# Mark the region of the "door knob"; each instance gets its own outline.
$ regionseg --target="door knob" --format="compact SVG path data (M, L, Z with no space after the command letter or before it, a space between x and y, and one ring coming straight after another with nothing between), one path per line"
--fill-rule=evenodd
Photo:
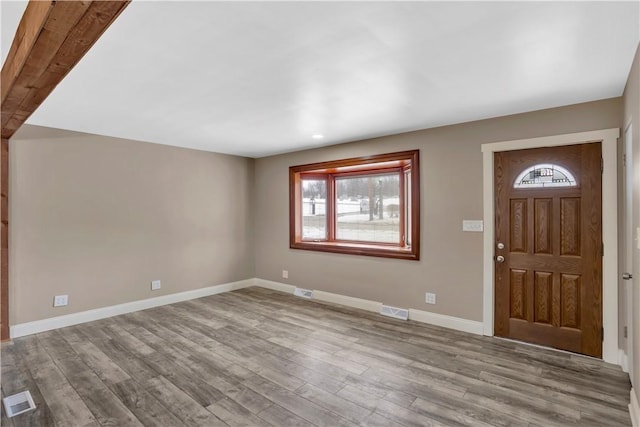
M501 242L497 244L497 248L500 249L504 249L505 246L504 243Z
M630 273L623 273L622 277L624 281L625 280L631 280L632 278L632 274Z
M502 255L496 257L496 261L500 263L504 262L505 259L504 256L500 256Z

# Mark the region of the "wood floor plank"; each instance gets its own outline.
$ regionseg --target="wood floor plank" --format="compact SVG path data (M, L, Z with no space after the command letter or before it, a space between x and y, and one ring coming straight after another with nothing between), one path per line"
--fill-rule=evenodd
M374 395L369 394L349 385L348 385L337 394L347 400L375 411L387 418L407 426L413 426L417 427L424 426L436 426L440 427L446 425L437 420L380 398Z
M5 410L4 405L0 405L0 426L13 427L14 427L13 419L12 418L8 418L6 413ZM7 397L4 393L0 387L0 396L3 400L6 396Z
M222 319L212 316L212 310L209 310L210 303L208 302L207 298L200 300L187 301L174 305L175 313L179 315L186 315L187 319L193 317L197 319L199 323L211 329L219 329L228 325L228 318ZM220 306L220 302L216 302L216 311L219 311ZM238 319L231 315L231 321L235 321ZM244 315L242 319L247 318Z
M241 327L251 328L259 325L262 321L246 316L237 316L233 309L229 309L225 310L224 304L216 304L216 309L208 314L213 315L217 322L217 324L235 325ZM178 315L191 314L190 309L196 309L203 306L195 302L195 307L187 305L175 307L175 313ZM201 314L200 317L205 318L206 315ZM218 329L216 326L212 329Z
M295 392L297 394L339 415L350 420L355 423L360 423L370 415L372 411L332 394L310 384L306 384Z
M5 397L28 390L32 396L37 409L19 415L9 420L9 425L15 425L32 427L48 425L55 425L51 411L26 364L24 359L16 349L12 342L0 344L1 350L0 360L1 364L1 385L2 393ZM4 415L4 404L2 410Z
M274 369L277 369L289 373L302 381L316 386L330 393L334 393L340 390L345 384L342 380L348 376L341 373L336 374L336 369L330 368L327 370L317 370L308 364L300 364L285 359L281 359L273 355L264 352L263 354L253 359L255 363L267 364Z
M310 401L299 396L294 393L275 384L265 380L257 375L243 382L249 387L271 400L278 405L282 407L315 425L320 426L350 426L357 425L330 411L325 409Z
M157 399L147 391L133 379L130 379L113 385L112 390L118 397L140 421L143 425L155 427L177 426L184 426L185 424L171 412L166 408L165 404Z
M186 330L183 328L171 329L172 323L167 321L166 317L153 316L154 322L146 322L148 330L156 335L161 336L167 341L173 344L173 346L177 346L188 352L191 358L196 357L203 357L209 359L212 353L213 348L221 346L221 344L205 335L192 330ZM231 363L220 358L216 360L220 369L225 369ZM135 317L133 321L139 321ZM141 320L140 325L145 321Z
M177 319L172 317L171 312L167 315L162 315L162 313L155 312L144 315L135 313L125 320L126 321L145 328L156 335L164 338L166 344L160 347L168 346L177 347L189 355L187 356L192 358L194 354L205 355L215 348L224 347L221 343L210 337L202 333L187 327Z
M45 332L35 335L35 337L39 343L46 351L51 359L57 362L60 359L79 359L78 355L60 333L59 330L54 330Z
M302 344L327 353L333 354L343 349L343 346L315 337L311 338L310 335L316 331L303 327L298 327L297 325L274 318L268 323L264 323L257 326L254 329L266 335L279 338L286 338L298 344Z
M327 376L327 378L333 381L343 382L348 377L353 374L336 365L328 363L317 358L312 357L299 353L295 352L288 357L288 360L298 366L302 366L304 369L313 371L312 375L319 374L317 373Z
M130 376L95 345L91 341L78 344L73 344L72 346L77 353L80 359L96 373L104 383L109 385L121 382L130 378Z
M560 404L567 408L571 408L583 414L589 414L595 416L607 417L614 421L624 424L629 415L627 407L623 407L612 405L607 402L595 401L587 396L579 399L575 394L558 392L548 387L542 387L538 385L525 382L517 379L504 377L491 373L482 372L480 378L488 383L507 389L512 390L520 394L525 394Z
M617 404L621 406L626 406L620 399L620 391L627 387L623 384L617 384L613 391L604 384L591 384L591 387L581 387L580 384L573 383L582 379L575 378L571 381L558 381L553 378L545 378L548 372L553 376L560 375L559 370L553 370L551 374L548 369L537 368L537 370L533 372L521 369L520 365L515 364L512 366L502 366L495 357L489 357L485 360L479 360L464 358L456 358L462 363L474 365L484 372L506 377L515 380L522 380L529 383L535 381L540 384L543 384L549 388L554 389L562 393L577 393L584 396L590 396L598 400L606 400L613 404Z
M361 425L367 427L403 427L403 424L401 424L384 417L376 412L374 412L364 420Z
M259 417L274 426L291 427L314 427L315 425L289 411L278 405L273 404L258 414Z
M162 375L149 381L145 386L147 390L159 400L176 416L187 425L194 426L227 426L226 423L207 410L183 391Z
M273 403L269 400L242 385L242 381L250 376L255 375L253 372L233 364L225 360L223 365L220 362L220 357L216 354L212 352L207 359L201 356L194 356L191 363L192 369L197 369L202 379L220 391L225 399L230 399L242 406L251 412L256 414L270 406Z
M36 336L32 335L15 343L16 349L29 367L33 378L39 389L57 424L62 425L95 426L99 426L98 421L49 356L38 342Z
M414 362L414 360L387 350L378 345L366 345L359 342L355 342L344 345L344 348L360 352L365 355L379 359L390 363L396 366L406 366Z
M105 331L114 339L121 343L127 348L136 348L136 354L143 356L149 356L155 353L157 351L149 346L126 330L120 327L115 323L106 326Z
M159 375L145 360L129 352L127 348L116 340L102 341L104 340L93 340L92 342L107 356L132 378L138 382L143 383Z
M234 372L241 368L231 366L231 362L220 358L215 358L210 350L208 351L184 337L176 342L185 345L192 353L187 362L189 364L176 367L171 365L168 359L159 359L155 356L146 359L146 363L153 367L160 374L164 376L186 392L203 406L210 405L221 400L226 396L254 413L258 413L266 407L271 405L270 401L239 384L242 378L232 378ZM151 323L145 329L166 338L176 338L176 333L155 323ZM160 349L159 353L168 354L174 350L174 346L169 344L171 340ZM190 372L185 370L186 365L190 367ZM221 371L226 375L215 374ZM201 335L194 338L202 340Z
M554 413L552 405L547 408L540 408L529 404L528 400L518 399L512 399L512 397L508 392L498 390L494 388L484 388L486 389L470 390L465 394L464 399L465 400L475 404L484 406L500 414L515 416L531 423L535 423L542 426L565 426L578 425L576 417L568 417L561 414ZM577 417L579 420L579 413Z
M442 394L455 397L463 397L467 390L457 385L447 385L445 380L439 380L431 381L426 377L418 378L414 378L408 373L402 373L401 376L394 373L372 368L360 376L371 382L375 382L385 384L395 390L404 391L417 397L423 397L427 398L433 394Z
M628 376L615 366L573 354L525 345L513 341L475 335L411 321L401 321L334 304L297 298L292 295L261 288L250 288L159 307L16 339L14 343L2 344L2 395L30 389L38 409L2 423L17 426L83 425L208 426L335 426L346 425L383 426L545 426L629 426L628 404L630 385Z
M399 367L398 363L387 359L385 359L359 351L353 348L341 350L335 353L334 356L352 361L360 364L364 366L381 368L382 369L395 368ZM402 366L408 366L410 363L399 365Z
M169 360L159 355L154 355L154 357L149 359L148 363L165 378L179 388L202 406L205 407L212 403L224 398L224 394L216 388L202 379L196 369L190 369L190 366L182 365L177 365Z
M314 348L310 346L296 344L296 343L285 338L279 338L275 337L270 339L271 341L302 354L310 358L314 358L335 366L349 372L357 375L362 373L369 368L363 364L328 353Z
M412 405L416 410L420 411L425 403L429 405L436 405L440 408L445 408L441 413L446 414L452 411L471 420L478 420L479 424L483 423L498 427L527 427L532 423L524 417L519 417L510 413L499 412L485 406L473 403L467 400L440 394L432 394L426 399L418 397ZM439 414L439 411L434 411L433 414ZM470 423L475 426L475 421Z
M608 416L594 415L590 413L582 413L580 420L580 426L593 427L599 427L611 425L612 426L623 426L632 425L630 415L631 414L627 413L625 419L612 419Z
M264 366L252 360L247 359L244 363L249 369L259 376L272 382L290 391L294 391L305 384L304 382L296 377L278 369L275 369L270 366Z
M57 366L97 419L101 426L143 426L138 420L107 387L100 379L80 358L71 348L61 335L53 331L37 335L39 341L54 360Z
M233 390L225 389L225 393L228 397L230 399L247 409L254 414L258 414L260 413L272 405L272 402L267 398L245 386L242 385L233 387Z
M145 363L160 375L179 388L202 406L205 407L225 397L214 385L208 382L203 378L201 370L197 364L193 363L191 356L179 358L180 364L175 364L176 360L171 357L175 354L177 348L168 341L165 340L165 345L159 346L155 349L148 347L152 352L150 355L147 351L140 352L139 356L144 357ZM135 341L122 343L135 352L136 345ZM154 333L145 328L145 336L149 339L149 333ZM152 340L155 346L158 344L158 340Z
M419 398L412 403L410 408L415 411L422 414L433 417L446 425L455 425L485 427L494 427L496 424L490 424L479 419L470 417L458 410L452 410L444 406L438 405L437 403Z
M172 346L171 342L153 333L143 326L139 326L132 323L124 323L120 322L128 331L133 334L146 345L152 348L157 352L161 352L168 347L172 348L170 356L171 359L177 362L184 362L189 360L190 354L184 349L177 346Z
M252 427L271 426L271 424L255 415L248 409L229 398L224 398L208 406L206 409L230 426L239 427Z

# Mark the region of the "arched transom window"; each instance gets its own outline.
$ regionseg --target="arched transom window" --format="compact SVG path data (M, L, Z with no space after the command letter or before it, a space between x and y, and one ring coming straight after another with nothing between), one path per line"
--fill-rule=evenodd
M514 183L514 188L530 188L553 187L572 187L577 185L574 175L568 170L561 166L553 164L537 164L526 169L518 175Z

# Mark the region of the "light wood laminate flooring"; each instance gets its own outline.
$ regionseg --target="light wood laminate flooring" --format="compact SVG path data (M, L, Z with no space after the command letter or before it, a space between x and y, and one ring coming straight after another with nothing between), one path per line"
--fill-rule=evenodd
M630 384L627 376L617 367L594 359L493 338L478 336L413 322L399 321L364 311L307 300L258 287L165 306L24 337L2 345L2 396L29 389L38 409L9 419L2 413L2 426L329 426L629 426L628 404Z

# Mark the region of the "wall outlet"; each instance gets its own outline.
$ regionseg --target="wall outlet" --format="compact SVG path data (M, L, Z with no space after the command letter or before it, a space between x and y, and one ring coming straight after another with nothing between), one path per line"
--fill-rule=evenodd
M155 280L151 282L151 290L157 290L161 288L161 281L159 280Z
M288 278L288 270L282 270L282 278L286 278L284 279Z
M58 296L54 296L54 300L53 305L54 307L67 306L68 304L68 295L56 295Z
M436 294L434 293L426 293L425 300L426 303L429 304L436 304Z

